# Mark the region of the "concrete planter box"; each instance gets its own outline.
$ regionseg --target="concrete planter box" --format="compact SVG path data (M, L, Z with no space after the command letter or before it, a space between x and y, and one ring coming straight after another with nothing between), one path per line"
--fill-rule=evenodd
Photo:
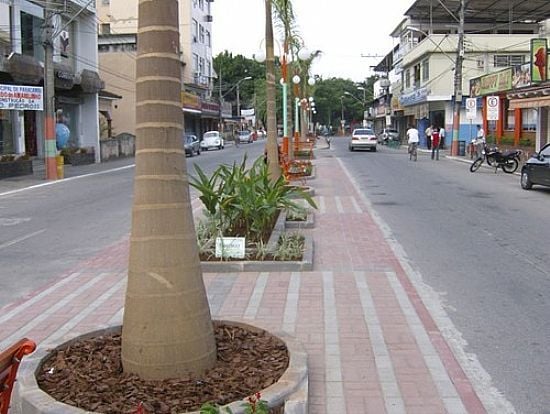
M135 136L131 134L126 133L122 133L112 138L100 140L100 153L102 161L106 161L112 159L116 159L124 157L133 157L135 154Z
M103 329L68 339L60 339L56 342L42 343L34 353L23 360L19 370L17 383L12 399L12 406L9 413L18 414L92 414L93 413L58 401L40 389L36 379L36 375L52 349L66 348L72 343L81 339L91 338L105 334L120 333L121 326L111 326ZM263 400L267 401L269 407L277 407L284 404L284 414L306 414L308 405L308 382L307 355L302 345L292 337L283 332L270 333L284 342L288 350L289 356L289 366L278 381L270 386L260 391ZM241 400L229 404L223 407L229 407L234 414L245 414L242 405L245 401ZM261 331L264 329L239 321L224 321L219 322L245 327L253 331ZM200 414L197 410L190 414Z
M201 267L204 272L220 273L223 272L235 272L288 271L309 271L313 270L313 255L314 247L312 237L308 234L304 234L304 251L302 261L265 261L241 260L201 261ZM268 250L275 250L279 237L285 232L288 227L288 223L286 220L286 213L281 213L278 218L267 245ZM311 217L311 226L313 226L313 220ZM299 227L290 227L294 229Z
M28 159L29 160L18 160L14 161L0 162L0 179L6 178L33 174L32 160Z
M95 152L87 152L85 153L72 153L64 155L64 163L74 165L72 166L91 164L95 163Z

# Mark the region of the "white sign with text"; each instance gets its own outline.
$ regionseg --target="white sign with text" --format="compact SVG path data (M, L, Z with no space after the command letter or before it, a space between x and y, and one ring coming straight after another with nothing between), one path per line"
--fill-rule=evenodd
M499 97L497 96L489 96L486 98L487 106L487 120L491 120L495 121L499 120Z
M30 110L43 111L43 88L41 87L14 85L0 84L0 109L5 110Z
M230 257L235 258L245 258L245 237L217 237L216 240L215 256L219 258L223 257L226 258Z

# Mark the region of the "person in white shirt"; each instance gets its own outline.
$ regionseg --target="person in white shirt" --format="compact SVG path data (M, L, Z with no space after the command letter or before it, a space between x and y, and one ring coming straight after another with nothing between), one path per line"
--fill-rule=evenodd
M409 128L406 133L408 141L409 147L408 146L408 151L410 155L410 159L414 158L415 162L417 158L417 148L419 141L419 133L417 129L412 125L410 125Z
M482 157L482 152L486 142L485 133L484 129L480 126L482 125L477 125L477 132L476 139L472 140L472 144L474 145L475 149L475 153L476 158Z
M445 141L446 132L443 125L441 128L439 130L440 139L440 143L439 147L442 149L444 149Z

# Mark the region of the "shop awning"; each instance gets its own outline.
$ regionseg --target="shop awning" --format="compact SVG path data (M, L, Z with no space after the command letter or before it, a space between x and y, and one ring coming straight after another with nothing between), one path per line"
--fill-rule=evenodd
M201 114L202 112L201 110L193 109L184 107L183 109L182 107L183 112L195 114Z
M550 107L550 96L543 96L539 97L536 97L520 99L511 99L509 102L509 109L518 109L546 107Z

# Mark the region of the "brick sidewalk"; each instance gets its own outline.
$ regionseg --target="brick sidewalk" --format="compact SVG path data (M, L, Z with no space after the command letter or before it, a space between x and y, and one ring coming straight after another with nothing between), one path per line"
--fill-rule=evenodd
M422 300L400 259L392 248L367 200L362 197L344 167L336 158L320 157L315 161L316 177L311 181L319 207L315 215L315 227L310 230L315 244L313 272L208 273L204 275L213 317L246 319L262 327L290 332L304 344L309 356L309 412L313 414L368 413L466 413L505 412L485 408ZM42 343L101 328L106 324L121 323L126 280L128 241L123 240L63 275L57 281L26 298L0 310L0 350L24 335ZM194 210L199 208L198 200L193 200Z

